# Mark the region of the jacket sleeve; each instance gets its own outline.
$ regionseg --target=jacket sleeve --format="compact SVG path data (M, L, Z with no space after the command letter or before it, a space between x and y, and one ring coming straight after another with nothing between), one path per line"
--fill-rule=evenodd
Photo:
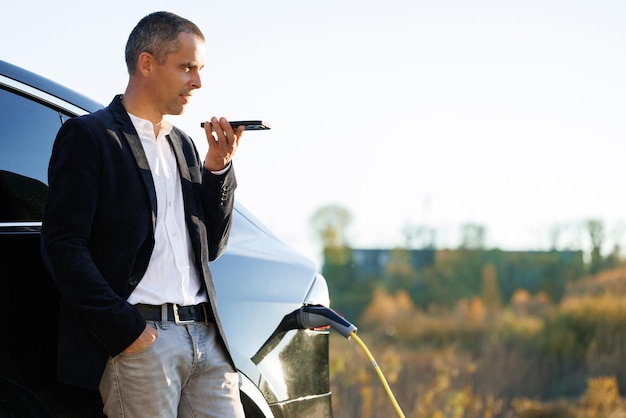
M225 173L218 175L212 173L203 166L203 195L207 234L209 245L209 261L215 260L223 253L226 248L232 225L232 214L234 206L234 199L237 183L233 163Z

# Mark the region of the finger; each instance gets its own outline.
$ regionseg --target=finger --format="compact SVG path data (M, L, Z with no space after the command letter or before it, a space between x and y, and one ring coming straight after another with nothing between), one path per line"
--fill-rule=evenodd
M219 120L220 125L224 133L226 140L226 144L230 144L234 142L236 138L235 135L236 135L234 131L232 126L225 117L221 117Z
M232 128L226 119L222 117L222 118L218 119L217 117L212 117L211 122L214 131L217 137L217 141L223 144L228 143L228 130L230 130L232 139Z
M234 144L237 145L239 142L245 130L245 126L237 126L235 130L234 138L235 138Z
M208 141L211 140L215 141L215 138L212 133L213 129L212 123L209 121L205 121L204 124L204 128L206 136Z

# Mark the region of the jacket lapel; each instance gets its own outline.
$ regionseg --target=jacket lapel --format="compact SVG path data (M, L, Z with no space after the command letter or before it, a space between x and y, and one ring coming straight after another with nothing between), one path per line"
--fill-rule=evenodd
M157 204L156 192L149 164L139 137L121 101L121 95L117 95L113 100L109 107L135 159L143 182L145 186L150 204L152 215L152 226L154 231L156 226Z
M157 205L156 191L155 189L151 171L141 142L137 134L130 134L124 131L124 134L137 164L142 179L146 188L152 212L152 225L154 230L156 225Z
M177 162L179 172L184 185L184 181L191 181L191 177L182 146L181 140L179 136L172 132L166 136L171 145L175 155Z
M181 180L181 186L183 197L186 217L188 218L191 214L196 214L198 209L196 207L196 201L193 196L194 192L193 187L194 181L194 177L190 170L189 164L185 154L185 149L181 137L173 130L166 136L172 148L176 158L177 166Z

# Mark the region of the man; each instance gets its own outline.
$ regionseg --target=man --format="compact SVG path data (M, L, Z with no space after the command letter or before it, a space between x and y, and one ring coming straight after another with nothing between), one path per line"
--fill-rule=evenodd
M155 12L143 18L131 32L125 49L129 80L124 94L115 97L108 107L95 113L67 121L57 135L49 166L49 193L42 226L42 256L61 294L59 337L58 380L64 384L100 390L107 417L243 417L236 370L228 350L216 308L215 293L208 262L218 257L225 248L231 226L236 182L232 161L244 128L233 129L226 119L213 117L204 124L209 150L201 160L191 139L162 116L182 114L194 90L202 87L199 72L203 67L204 36L195 24L170 12Z

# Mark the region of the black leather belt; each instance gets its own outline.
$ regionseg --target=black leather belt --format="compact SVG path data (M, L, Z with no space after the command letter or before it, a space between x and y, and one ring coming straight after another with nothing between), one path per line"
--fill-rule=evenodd
M208 314L209 310L207 303L201 303L197 305L191 305L185 306L168 303L165 305L167 312L167 321L173 321L178 324L183 324L197 322L211 322ZM136 304L135 307L146 320L151 320L158 321L162 320L162 305L156 305Z

